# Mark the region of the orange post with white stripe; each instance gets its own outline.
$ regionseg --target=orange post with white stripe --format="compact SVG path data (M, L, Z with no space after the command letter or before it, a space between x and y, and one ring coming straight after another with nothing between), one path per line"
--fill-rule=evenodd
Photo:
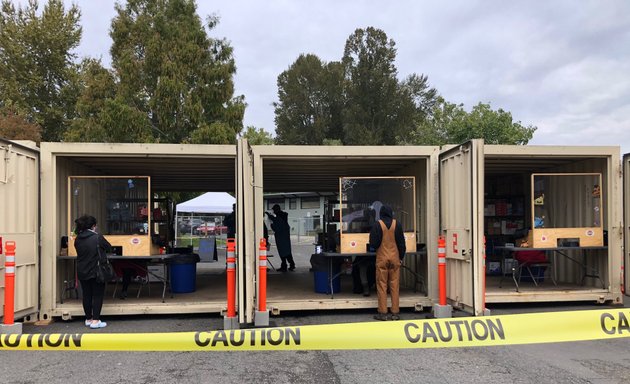
M14 325L14 302L15 294L14 290L15 288L15 252L16 246L14 241L7 241L5 245L5 285L4 312L4 325Z
M447 305L446 292L446 244L444 236L439 236L438 241L438 272L439 294L439 304L443 306Z
M229 237L227 240L227 317L231 318L235 317L236 313L236 274L235 243L235 239Z
M261 238L259 246L259 281L258 288L259 286L258 299L258 311L262 312L266 311L267 284L267 246L265 238Z

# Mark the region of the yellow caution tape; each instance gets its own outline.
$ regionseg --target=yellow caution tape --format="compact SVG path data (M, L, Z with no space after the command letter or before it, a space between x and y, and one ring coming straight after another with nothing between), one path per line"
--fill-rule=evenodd
M391 349L414 348L471 347L578 341L630 337L630 309L621 308L617 310L599 310L539 313L481 317L470 317L406 321L373 322L232 330L222 330L205 332L120 334L97 333L77 334L44 334L0 335L0 350L80 350L169 351L308 350Z

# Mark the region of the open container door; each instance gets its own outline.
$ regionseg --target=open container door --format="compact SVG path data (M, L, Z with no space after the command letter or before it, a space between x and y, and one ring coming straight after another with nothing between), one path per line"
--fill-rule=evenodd
M630 153L623 156L623 197L624 215L623 219L624 225L624 255L623 262L626 269L624 269L625 275L621 277L626 290L630 283L630 275L626 270L628 268L630 268ZM626 294L626 292L623 288L621 293Z
M245 214L254 211L253 164L253 156L246 139L239 139L237 145L237 204L237 220L236 224L237 232L237 291L238 319L240 324L253 322L254 297L245 293L255 291L254 281L249 277L257 273L257 257L247 257L246 255L256 255L257 244L254 233L254 223L255 215Z
M0 212L0 237L2 237L2 253L6 254L6 241L14 241L16 245L15 264L15 299L14 304L15 318L30 320L39 310L39 291L38 287L39 271L39 151L32 142L15 142L0 139ZM5 285L5 258L3 254L0 258L0 308L4 307Z
M476 315L485 314L484 292L483 243L483 206L484 170L483 140L473 140L464 144L441 151L439 163L440 211L440 233L446 238L446 269L447 273L446 292L449 303L455 307Z

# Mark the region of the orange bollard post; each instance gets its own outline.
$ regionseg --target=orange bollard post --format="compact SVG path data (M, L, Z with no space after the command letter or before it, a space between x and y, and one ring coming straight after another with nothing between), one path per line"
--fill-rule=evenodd
M266 312L267 280L267 246L265 238L261 238L259 246L259 277L258 312Z
M15 291L14 293L15 285L15 252L16 246L14 241L6 241L5 278L5 289L4 312L4 325L14 325L14 305Z
M236 289L236 272L235 268L236 264L235 253L235 241L232 237L227 240L227 317L231 318L235 317L236 313L235 307Z
M446 242L444 236L439 236L438 241L438 271L439 293L439 304L443 306L447 305L446 290Z

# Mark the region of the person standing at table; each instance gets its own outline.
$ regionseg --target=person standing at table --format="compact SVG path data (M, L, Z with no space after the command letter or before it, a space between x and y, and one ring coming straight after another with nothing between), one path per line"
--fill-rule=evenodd
M84 324L92 329L97 329L106 327L107 323L100 320L100 316L102 307L105 288L105 283L98 283L96 276L97 263L100 257L99 247L104 253L111 252L111 245L103 236L96 231L97 220L94 216L84 215L75 220L77 234L74 244L77 254L77 276L80 282L83 293L83 306L86 318Z
M378 314L373 317L377 320L388 320L387 297L388 287L391 295L391 320L399 320L399 287L400 267L406 251L406 247L402 225L393 218L392 208L384 204L380 209L379 215L380 219L375 223L370 232L370 246L376 250L376 277L378 304Z
M287 270L287 261L289 264L289 272L295 270L295 263L292 254L290 238L290 227L288 223L288 213L282 211L279 205L275 204L272 208L274 214L266 213L271 221L271 227L274 232L275 241L281 261L281 267L277 271L286 272Z

